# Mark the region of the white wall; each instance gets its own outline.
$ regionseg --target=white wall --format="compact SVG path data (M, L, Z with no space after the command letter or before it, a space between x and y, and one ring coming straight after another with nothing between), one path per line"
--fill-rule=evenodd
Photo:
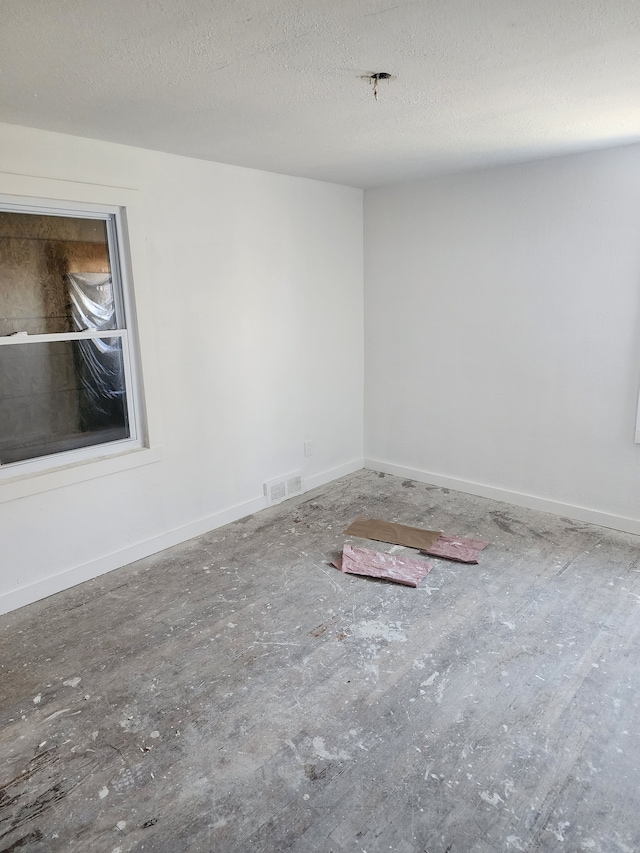
M365 194L365 453L367 466L640 533L640 447L634 440L640 371L640 145L522 165L480 171L370 191Z
M0 187L27 186L34 195L51 196L53 187L64 187L68 198L97 196L133 192L139 200L137 219L137 263L142 351L151 417L151 431L158 461L75 483L63 471L56 482L69 484L28 496L0 502L0 612L21 605L263 507L262 482L301 468L308 488L363 466L362 192L353 189L5 125L0 127ZM304 458L302 442L313 440L313 456Z

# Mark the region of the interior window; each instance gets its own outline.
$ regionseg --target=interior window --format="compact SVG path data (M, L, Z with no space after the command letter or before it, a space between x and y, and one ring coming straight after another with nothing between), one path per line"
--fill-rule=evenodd
M128 337L119 264L116 215L95 217L81 214L30 212L0 209L0 466L4 466L93 446L133 439L135 422L130 377Z

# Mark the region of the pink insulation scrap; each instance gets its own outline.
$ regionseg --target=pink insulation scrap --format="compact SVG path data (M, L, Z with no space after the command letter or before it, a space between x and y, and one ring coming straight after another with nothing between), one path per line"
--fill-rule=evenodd
M485 541L470 539L462 537L452 537L441 535L434 544L427 549L421 550L421 553L431 556L439 557L469 564L474 564L478 562L478 556L480 551L487 547L489 543Z
M417 587L422 579L427 575L432 568L432 564L420 559L406 558L362 548L355 548L349 545L344 545L342 556L335 559L332 564L342 572L363 575L387 580L413 587Z

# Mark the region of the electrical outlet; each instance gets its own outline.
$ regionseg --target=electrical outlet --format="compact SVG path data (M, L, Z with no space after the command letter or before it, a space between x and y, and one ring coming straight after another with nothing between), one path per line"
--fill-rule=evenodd
M304 443L304 453L305 457L310 457L312 454L313 450L312 445L312 441L307 439Z

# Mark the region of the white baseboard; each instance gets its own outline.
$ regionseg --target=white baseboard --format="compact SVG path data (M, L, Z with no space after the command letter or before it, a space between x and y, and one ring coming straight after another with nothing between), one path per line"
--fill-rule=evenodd
M633 534L640 535L640 520L616 515L584 507L569 504L528 494L432 473L393 464L376 459L364 458L364 468L397 476L478 496L484 497L589 523Z
M326 484L347 475L355 472L364 468L364 459L360 457L347 463L304 479L304 491L306 492Z
M260 497L171 530L121 550L57 574L0 595L0 614L7 613L124 566L259 511L267 507L265 496ZM363 468L364 460L360 458L304 480L305 492Z
M42 599L183 542L266 508L266 497L260 497L232 507L121 550L12 591L0 595L0 614L9 612ZM369 458L360 458L304 479L305 493L364 468L455 490L618 530L629 533L640 535L640 520L620 516L522 493L423 471Z
M129 547L9 592L0 595L0 614L9 612L47 597L178 544L258 511L266 507L266 499L262 496L251 501L235 506L146 540Z

